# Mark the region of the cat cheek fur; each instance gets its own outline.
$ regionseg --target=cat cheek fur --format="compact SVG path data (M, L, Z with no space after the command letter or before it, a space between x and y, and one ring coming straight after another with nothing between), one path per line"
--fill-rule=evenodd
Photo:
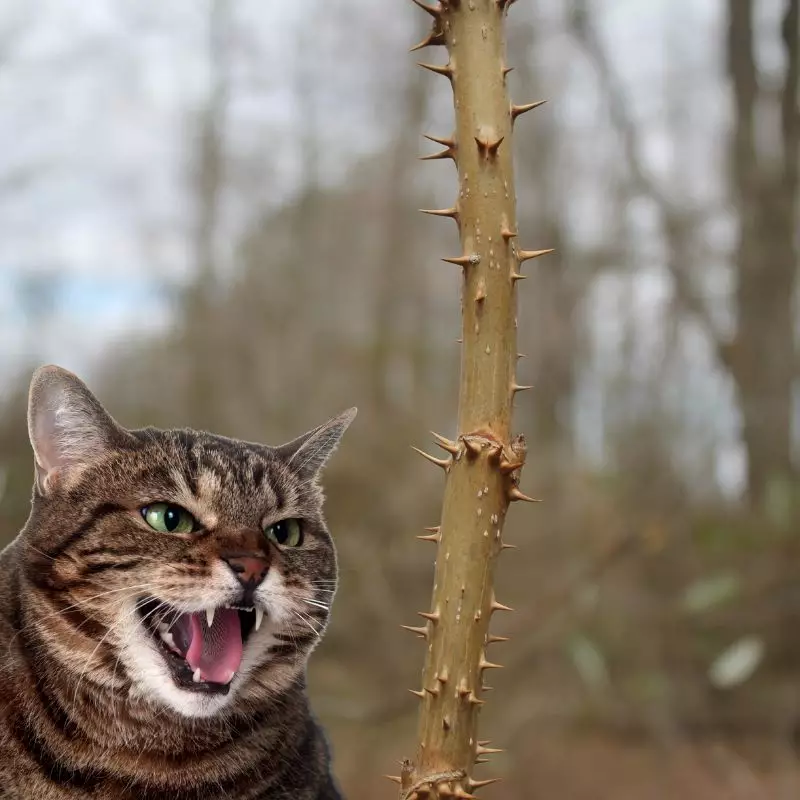
M0 554L0 645L9 656L0 661L0 781L5 797L174 799L253 798L332 800L340 796L331 777L326 741L310 710L305 690L306 660L324 632L336 584L336 556L323 516L318 475L356 413L353 409L281 447L272 448L188 430L127 430L116 423L79 379L58 367L45 367L33 375L28 424L37 472L30 518L17 539ZM196 517L201 528L193 534L161 533L146 526L138 508L153 502L177 503ZM296 550L267 543L261 532L263 520L301 519L306 538ZM256 578L239 578L243 563L263 565ZM190 662L198 664L199 684L193 685ZM228 684L214 683L217 674L233 675Z

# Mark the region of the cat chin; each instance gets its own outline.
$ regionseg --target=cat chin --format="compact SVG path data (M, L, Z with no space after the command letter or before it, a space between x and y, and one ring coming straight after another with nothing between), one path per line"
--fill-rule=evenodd
M217 715L235 702L236 694L233 684L228 694L224 695L202 694L181 689L175 685L168 672L164 670L164 676L155 676L142 673L135 677L136 682L132 685L129 696L133 700L140 700L157 707L166 707L186 718L209 718Z

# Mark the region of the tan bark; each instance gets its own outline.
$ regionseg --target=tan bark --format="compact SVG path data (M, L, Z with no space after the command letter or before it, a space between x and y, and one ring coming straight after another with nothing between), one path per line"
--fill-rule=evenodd
M512 437L511 420L514 395L525 388L516 382L516 288L524 261L550 251L524 251L516 246L516 211L511 141L514 118L539 104L515 107L508 100L503 25L508 0L445 0L431 8L416 0L434 18L431 44L445 44L450 58L447 66L423 65L452 82L457 130L452 138L433 139L445 147L440 156L453 158L458 168L459 196L452 208L426 212L455 219L459 229L462 254L445 260L462 269L462 353L457 442L435 437L446 458L427 457L446 471L446 481L441 522L426 538L438 546L431 610L421 613L425 625L408 629L428 641L422 688L414 691L421 701L418 750L414 762L407 761L400 780L402 797L472 797L472 791L494 780L475 781L470 774L475 760L495 751L477 740L478 711L483 703L484 673L498 667L487 654L487 645L502 640L488 633L493 612L508 609L496 600L492 583L496 558L504 547L502 529L510 500L529 500L518 488L519 472L525 458L524 438Z

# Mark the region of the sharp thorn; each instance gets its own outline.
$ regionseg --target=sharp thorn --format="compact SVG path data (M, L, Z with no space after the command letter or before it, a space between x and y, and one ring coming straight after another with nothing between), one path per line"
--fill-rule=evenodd
M491 612L498 611L513 611L514 609L510 607L498 602L493 595L490 607Z
M479 669L483 670L488 669L500 669L504 667L502 665L487 661L482 655L479 665Z
M504 137L500 137L500 138L491 143L488 148L489 154L491 156L496 154L500 146L504 140Z
M527 358L527 355L522 353L517 353L517 359Z
M478 758L475 759L475 764L477 765L478 764L489 763L488 759L478 757Z
M418 627L403 625L399 626L403 629L413 633L423 639L427 639L428 635L428 631L426 627Z
M531 385L521 385L514 383L511 388L512 393L516 394L517 392L529 390L535 387Z
M502 459L498 468L502 474L509 474L519 469L524 465L524 461L510 461Z
M464 267L479 264L480 262L480 256L476 254L472 254L468 255L464 255L457 257L444 257L440 260Z
M401 784L401 776L385 775L383 777L395 783L400 784Z
M541 500L528 496L521 492L517 486L512 486L509 490L508 495L509 501L541 502Z
M425 695L425 691L409 689L408 691L420 699L424 699Z
M486 641L487 644L498 643L509 641L509 637L500 636L489 634L488 633Z
M439 695L440 694L440 690L438 686L437 686L432 689L426 687L425 690L426 692L435 697Z
M543 105L547 101L543 100L525 104L517 105L511 104L511 115L512 121L523 114L528 112Z
M491 778L482 780L469 779L469 788L472 790L481 788L492 784L497 782L501 780L501 778Z
M429 620L434 623L438 622L440 618L439 612L417 612L418 615L423 618Z
M452 463L452 459L448 458L440 459L423 451L418 448L412 446L413 450L421 455L429 461L447 471Z
M508 241L513 238L514 238L518 235L516 231L512 231L506 227L501 230L501 234L504 240Z
M468 698L468 702L472 705L485 705L485 701L482 700L477 697L474 692L470 692Z
M426 38L408 50L410 52L414 52L429 46L434 46L445 45L446 43L443 33L435 22L433 28Z
M525 261L546 255L554 252L554 248L530 251L524 250L517 250L517 256L520 262L521 263Z
M459 448L457 442L449 440L433 431L430 431L436 442L441 448L454 455L459 452Z
M441 536L437 533L433 534L427 535L421 535L415 536L418 540L436 543L439 543Z
M438 18L441 14L442 8L438 5L434 7L429 6L420 0L412 0L416 5L434 18Z
M435 73L446 77L452 80L453 71L450 65L440 65L422 62L418 62L418 66Z
M476 749L476 755L485 755L496 754L501 753L506 751L504 749L496 748L490 748L479 745Z
M452 208L442 209L418 209L423 213L436 216L449 217L457 221L459 220L459 213L457 208L453 207Z
M464 441L465 446L469 454L474 457L480 455L482 448L480 444L469 438L465 438Z
M512 272L511 277L513 282L526 279L528 276L525 275L517 272Z
M455 148L455 142L453 138L449 137L438 137L431 135L423 134L424 138L448 148Z
M501 550L514 549L518 549L518 545L508 544L503 542L501 545Z
M427 531L434 533L439 533L440 531L440 526L432 526L423 528Z
M496 156L498 150L504 139L502 136L492 142L485 139L482 139L476 136L474 137L482 156L489 158Z
M455 151L449 148L444 149L435 153L422 156L419 156L418 159L423 161L438 160L449 158L455 161L456 159L456 155Z

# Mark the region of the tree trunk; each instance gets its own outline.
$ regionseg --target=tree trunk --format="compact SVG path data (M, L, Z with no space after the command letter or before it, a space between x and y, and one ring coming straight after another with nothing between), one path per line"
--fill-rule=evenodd
M738 390L743 421L743 437L747 453L749 497L755 505L763 504L771 481L792 475L791 443L792 391L794 375L793 318L792 304L797 258L794 242L798 186L798 43L800 36L798 21L798 0L788 0L782 30L788 63L782 95L782 153L771 163L759 154L756 142L759 90L753 40L753 0L729 0L728 66L734 97L735 117L731 148L732 189L739 212L739 236L736 264L738 282L736 294L737 332L729 352L731 369Z

